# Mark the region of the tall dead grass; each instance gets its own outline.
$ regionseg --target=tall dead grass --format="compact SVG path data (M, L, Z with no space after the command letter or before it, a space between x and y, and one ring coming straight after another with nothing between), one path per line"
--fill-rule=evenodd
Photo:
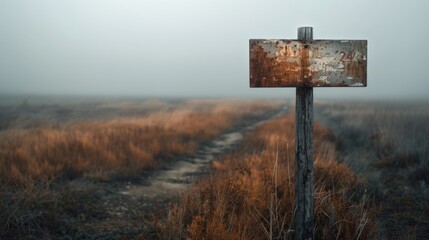
M429 239L429 206L425 203L429 202L429 143L428 139L429 131L429 108L427 102L404 102L343 103L331 104L325 103L318 106L318 117L328 124L335 133L337 146L340 150L345 163L352 169L366 178L372 187L375 201L382 206L379 216L381 231L385 233L388 239Z
M113 119L98 119L74 121L52 124L48 123L34 127L18 125L14 127L0 132L0 239L52 239L75 230L66 228L74 224L67 219L75 219L77 214L94 214L100 206L95 206L90 192L95 190L85 184L78 187L71 187L62 181L56 181L60 176L65 180L82 175L105 180L110 173L121 173L126 177L145 169L158 167L176 159L182 155L191 153L199 146L231 128L246 126L248 121L254 121L276 112L281 104L270 102L205 100L200 102L191 100L169 105L168 109L152 110L148 115L136 117L125 117ZM78 239L78 237L66 236L64 238Z
M140 117L130 117L106 120L93 120L73 122L69 122L59 125L51 125L28 128L13 128L0 132L0 181L9 184L24 184L29 181L40 179L51 179L59 176L72 177L88 172L112 171L117 172L125 171L130 172L156 167L166 160L172 159L176 156L190 153L195 150L198 145L211 139L235 125L273 110L277 107L270 103L261 103L241 101L207 101L202 102L190 101L168 111L156 111L146 116Z
M167 221L160 225L160 238L165 239L291 239L293 235L293 224L295 204L294 165L295 158L294 153L294 123L293 113L267 123L247 135L244 140L241 150L228 156L224 159L214 163L215 170L213 175L197 184L184 194L179 204L171 208ZM375 237L373 224L365 193L361 188L358 177L343 164L336 162L337 158L331 132L316 124L314 153L315 159L315 227L316 239L371 239Z

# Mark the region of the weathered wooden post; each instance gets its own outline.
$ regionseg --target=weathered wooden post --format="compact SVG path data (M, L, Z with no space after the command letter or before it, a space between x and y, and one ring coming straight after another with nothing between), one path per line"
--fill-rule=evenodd
M296 141L296 158L295 181L296 207L294 225L295 235L295 239L313 239L314 232L313 209L313 152L313 87L296 87ZM313 29L310 27L302 27L298 29L298 40L305 40L309 41L313 40ZM308 78L308 72L302 71L302 79ZM303 62L302 66L308 65L308 62ZM308 47L304 47L303 51L308 51ZM304 57L302 61L308 61Z
M253 39L249 40L250 50L250 87L296 87L296 169L295 173L296 205L294 224L295 231L294 235L295 239L314 239L314 224L313 201L314 197L313 182L313 87L365 87L367 83L367 40L313 40L313 27L300 27L298 31L298 40L276 39L267 40L259 39Z

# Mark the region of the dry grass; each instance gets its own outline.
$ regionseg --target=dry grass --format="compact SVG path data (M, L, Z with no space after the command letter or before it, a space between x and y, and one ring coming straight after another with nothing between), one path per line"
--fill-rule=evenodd
M91 187L89 183L93 180L108 182L111 174L119 174L125 178L130 177L134 174L141 174L142 170L161 167L194 151L198 146L207 142L230 129L245 126L249 122L273 113L280 107L280 103L245 101L210 100L188 100L151 110L146 113L133 116L135 109L126 109L127 113L125 117L108 118L98 117L96 112L75 117L73 121L62 121L46 122L33 126L30 118L24 125L19 122L5 130L0 131L0 239L50 239L54 236L59 236L75 230L64 228L73 225L70 219L81 219L81 212L96 218L102 217L102 213L97 213L100 206L95 206ZM75 187L68 185L69 180L83 175L88 181L81 186ZM102 108L103 116L111 115ZM121 111L122 106L112 106L118 108L115 112ZM68 237L78 239L77 235ZM157 102L155 106L160 106L161 103ZM104 107L113 108L109 105ZM86 118L90 115L95 117ZM139 108L139 103L135 108Z
M250 118L259 116L263 113L274 109L273 105L266 103L222 101L206 101L202 102L191 101L170 111L156 111L146 116L133 118L131 117L107 120L98 120L70 122L54 126L49 125L30 128L14 128L0 132L0 181L9 184L22 184L37 179L51 179L59 176L68 177L74 177L90 171L96 176L101 172L138 171L159 166L161 161L172 159L176 156L190 153L195 150L198 145L211 139L240 122Z
M78 189L57 184L51 181L41 182L29 182L26 186L16 187L12 187L3 185L0 189L0 239L53 239L55 235L63 235L62 232L66 232L65 226L70 223L67 222L67 218L78 216L79 213L88 213L93 212L100 207L95 205L94 202L90 197L93 190L90 186L82 186Z
M295 204L294 165L294 129L293 112L287 116L268 122L246 136L241 150L228 156L221 161L215 162L214 166L216 170L212 176L195 185L191 190L184 194L179 204L170 209L168 220L164 224L160 224L160 238L165 239L291 239L293 235L293 224ZM343 164L336 162L337 157L332 139L332 134L321 126L315 125L315 215L316 239L371 239L375 237L373 223L371 219L371 211L367 205L367 196L360 186L358 177Z
M320 117L334 130L336 137L336 143L343 156L344 162L367 179L373 187L374 191L373 195L376 202L382 206L379 216L382 230L389 239L427 239L429 235L429 208L426 204L429 200L429 143L428 139L429 131L429 109L427 103L421 102L374 102L363 104L356 103L340 104L322 104L317 107Z

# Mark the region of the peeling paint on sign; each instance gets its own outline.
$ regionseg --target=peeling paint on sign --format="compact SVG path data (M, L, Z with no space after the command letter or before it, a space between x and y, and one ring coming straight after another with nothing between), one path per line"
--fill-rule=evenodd
M290 40L250 40L250 87L363 87L367 85L367 40L316 40L312 41Z

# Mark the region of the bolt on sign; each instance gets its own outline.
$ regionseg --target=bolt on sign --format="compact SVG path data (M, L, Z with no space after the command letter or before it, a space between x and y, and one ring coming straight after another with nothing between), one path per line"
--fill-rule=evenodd
M285 40L281 39L275 40L269 40L249 39L250 51L250 87L366 87L367 83L367 40Z

